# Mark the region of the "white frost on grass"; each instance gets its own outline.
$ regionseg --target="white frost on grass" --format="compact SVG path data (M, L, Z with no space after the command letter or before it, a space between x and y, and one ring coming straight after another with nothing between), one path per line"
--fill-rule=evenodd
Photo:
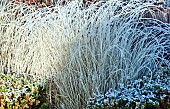
M54 85L49 92L50 96L54 97L55 104L54 105L59 108L61 104L68 108L74 108L76 109L84 107L87 99L91 96L93 92L100 93L105 93L111 86L113 89L117 88L117 84L120 82L126 83L130 79L134 79L149 74L154 74L159 69L165 68L165 67L169 68L170 62L164 55L165 54L169 55L167 49L169 48L170 36L169 25L153 19L142 18L149 4L144 4L138 3L125 5L119 1L114 0L107 2L98 8L93 4L87 8L80 8L77 0L63 7L57 7L55 12L50 12L48 8L35 10L31 7L25 7L30 11L22 16L13 17L10 13L17 12L16 10L25 10L23 7L11 8L7 14L1 19L0 24L1 29L0 34L0 71L10 71L18 73L22 73L35 76L32 78L40 78L44 79L49 78L53 81ZM5 11L0 11L1 16ZM9 21L5 19L6 17L11 19ZM5 23L7 26L3 27Z

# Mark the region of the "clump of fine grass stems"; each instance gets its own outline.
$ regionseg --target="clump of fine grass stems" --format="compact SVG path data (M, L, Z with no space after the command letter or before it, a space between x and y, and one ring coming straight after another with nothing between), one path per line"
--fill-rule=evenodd
M144 4L139 2L135 3L131 2L125 5L120 1L112 0L114 1L108 1L104 4L98 7L93 4L86 8L80 7L78 1L73 1L62 7L60 6L51 8L35 9L30 6L25 6L6 3L10 6L10 10L6 9L8 7L1 6L0 16L1 14L0 25L1 29L0 34L0 71L15 72L27 75L34 75L33 79L40 78L42 82L48 79L52 82L49 83L49 102L54 106L50 108L85 108L87 99L92 96L93 92L98 93L106 93L109 88L117 89L118 83L126 83L129 76L132 81L148 74L153 74L158 70L170 68L169 49L170 43L170 25L155 19L143 18L145 12L149 10L154 15L154 11L147 9L152 4ZM16 10L15 17L11 16L11 13L15 12Z

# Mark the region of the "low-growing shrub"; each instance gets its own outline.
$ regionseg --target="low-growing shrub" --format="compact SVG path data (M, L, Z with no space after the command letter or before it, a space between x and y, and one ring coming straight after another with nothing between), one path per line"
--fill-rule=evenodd
M156 75L148 76L143 76L143 78L142 79L138 79L134 81L130 81L126 84L128 85L122 84L120 82L119 86L119 90L109 90L105 95L95 94L94 93L94 97L89 99L88 102L88 108L93 109L119 109L117 108L126 109L151 109L149 108L156 109L169 109L170 107L170 71L165 71L162 73L157 73Z
M9 75L1 73L0 74L0 109L47 109L48 107L48 105L47 105L44 97L45 93L45 88L44 90L40 83L41 82L35 81L31 81L27 80L22 76Z

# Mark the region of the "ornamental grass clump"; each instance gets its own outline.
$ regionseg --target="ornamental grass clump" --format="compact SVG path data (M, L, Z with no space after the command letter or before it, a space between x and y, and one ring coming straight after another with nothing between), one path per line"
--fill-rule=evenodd
M0 74L0 108L3 109L48 109L48 104L46 104L46 101L44 96L46 92L45 92L46 90L44 89L39 81L30 81L25 79L24 76L17 76L13 74L14 75L9 75L1 73Z
M7 72L15 72L20 74L33 75L33 79L39 78L42 80L51 79L49 94L49 102L56 108L63 108L78 109L87 107L86 100L92 96L93 92L100 93L105 93L109 88L118 89L118 82L126 83L128 81L128 77L133 80L148 74L153 74L158 70L170 68L169 50L170 44L170 25L168 24L152 18L142 18L148 10L152 13L153 11L148 8L149 4L144 4L140 2L131 2L128 4L116 0L104 2L99 6L92 4L88 7L81 7L79 1L73 1L63 7L61 6L50 8L37 9L30 13L19 16L15 19L10 21L4 29L4 25L0 25L1 29L0 34L0 71Z
M143 17L148 9L146 4L138 3L134 3L124 5L123 3L116 1L108 1L100 7L96 7L92 5L86 9L80 11L78 7L75 15L81 16L77 22L85 22L81 26L77 25L77 27L81 27L81 29L78 28L74 31L81 36L70 50L68 67L67 67L65 72L59 74L57 71L58 76L54 77L56 86L56 89L60 95L56 95L56 100L59 101L62 99L63 101L60 105L56 104L57 107L82 108L86 105L86 99L93 95L93 92L98 93L105 93L109 88L118 89L118 82L127 83L128 77L132 80L139 78L148 74L154 74L157 70L166 69L170 68L170 61L169 57L170 51L169 46L170 48L170 25L162 22L158 20L150 18L143 18ZM70 6L74 6L70 4L66 8L71 7L65 12L69 13L69 10L75 10Z
M163 71L165 72L160 72L155 75L151 75L153 76L152 80L148 75L138 79L134 81L129 80L127 84L127 85L120 83L119 86L119 90L114 90L110 89L109 91L104 94L106 95L100 95L94 94L93 98L89 98L87 108L92 109L111 109L109 108L115 109L119 108L134 109L138 108L141 109L165 109L169 109L170 107L170 71Z

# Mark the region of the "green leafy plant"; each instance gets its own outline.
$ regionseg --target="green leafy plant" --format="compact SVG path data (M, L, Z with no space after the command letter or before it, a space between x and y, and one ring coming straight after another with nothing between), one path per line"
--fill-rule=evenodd
M44 97L45 91L41 85L40 82L36 81L31 81L31 82L27 80L23 77L21 77L13 75L9 75L1 73L0 74L0 105L1 109L7 109L5 108L12 109L48 109L48 105L47 105Z

